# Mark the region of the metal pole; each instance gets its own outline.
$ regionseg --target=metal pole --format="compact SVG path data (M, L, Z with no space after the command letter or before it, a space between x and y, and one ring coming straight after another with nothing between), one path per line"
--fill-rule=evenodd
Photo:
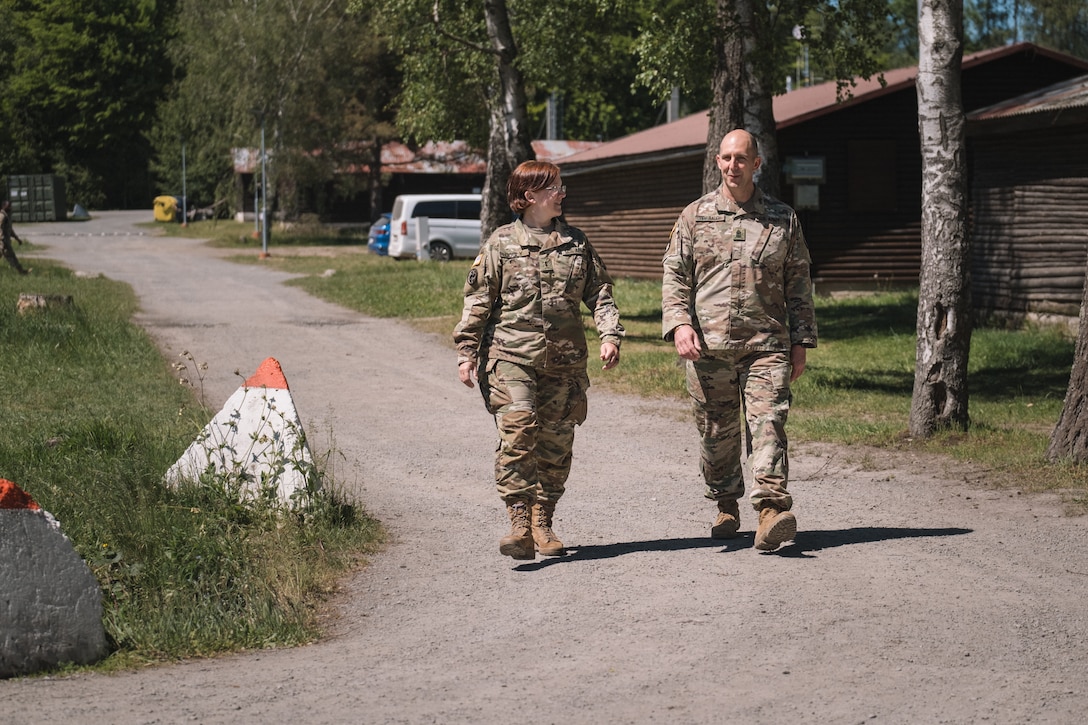
M261 228L262 236L262 256L267 256L268 237L267 198L267 169L265 145L265 127L264 118L262 114L261 129L261 184L262 200L261 198L262 210L261 214L262 220Z
M185 143L183 140L182 145L182 184L183 188L182 211L182 227L187 226L187 200L186 177L186 153Z

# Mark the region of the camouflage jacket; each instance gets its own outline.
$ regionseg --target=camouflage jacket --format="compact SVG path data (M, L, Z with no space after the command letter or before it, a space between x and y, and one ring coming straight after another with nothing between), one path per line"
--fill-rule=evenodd
M580 305L583 301L592 313L601 341L619 345L624 332L613 296L613 283L603 263L582 232L557 220L555 230L542 246L519 219L497 229L484 244L469 272L464 289L465 299L462 318L454 331L459 363L492 359L504 360L531 367L561 370L585 371L588 355Z
M688 323L698 332L704 350L747 350L788 351L792 343L815 348L817 335L810 270L810 257L796 213L787 205L757 190L751 200L741 207L718 189L687 206L676 221L664 260L662 299L664 338L671 340L677 327Z

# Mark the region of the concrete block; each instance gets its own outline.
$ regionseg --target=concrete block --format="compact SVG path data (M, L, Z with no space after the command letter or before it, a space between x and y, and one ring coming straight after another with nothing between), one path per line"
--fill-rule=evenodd
M102 618L101 592L98 581L61 530L58 522L12 482L0 478L0 678L28 674L67 663L90 664L106 656L108 649Z
M301 421L279 362L270 356L261 364L256 372L232 395L165 476L168 486L196 480L206 471L237 477L246 482L241 491L244 497L272 488L283 503L292 506L299 501L299 495L305 492L308 478L313 468L313 460Z

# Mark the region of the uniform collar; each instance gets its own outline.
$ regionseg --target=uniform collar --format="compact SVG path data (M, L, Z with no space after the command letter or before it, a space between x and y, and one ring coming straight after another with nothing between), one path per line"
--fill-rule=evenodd
M514 230L515 236L520 246L525 247L537 247L539 244L520 217L514 222ZM543 248L551 248L565 243L571 239L569 228L560 218L556 218L554 232L549 236L549 240L554 239L558 236L558 243L554 244L546 243Z
M752 196L744 205L739 205L730 197L724 192L724 185L718 187L717 202L717 209L722 212L734 215L754 213L759 214L765 212L764 196L762 191L757 185Z

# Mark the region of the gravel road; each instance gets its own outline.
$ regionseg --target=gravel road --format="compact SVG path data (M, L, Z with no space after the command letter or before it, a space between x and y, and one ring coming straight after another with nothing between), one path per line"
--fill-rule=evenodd
M752 548L753 513L742 511L742 537L724 544L706 537L715 508L701 496L693 425L682 402L650 402L591 389L589 421L579 431L568 493L558 509L557 530L572 552L566 557L520 563L497 554L497 540L508 528L491 481L495 430L475 391L459 385L453 349L398 322L365 318L280 284L289 276L257 265L237 265L196 241L155 236L134 226L151 212L111 212L84 223L19 225L20 234L78 272L99 273L132 285L142 304L137 318L172 359L185 350L210 366L204 383L211 408L221 404L267 356L279 359L316 450L330 430L345 459L338 474L392 533L391 545L345 583L327 639L310 646L195 660L123 674L0 680L1 723L593 723L1080 723L1088 712L1088 518L1067 517L1057 497L984 489L984 472L954 467L937 459L805 443L794 446L792 488L800 528L795 543L768 555Z

